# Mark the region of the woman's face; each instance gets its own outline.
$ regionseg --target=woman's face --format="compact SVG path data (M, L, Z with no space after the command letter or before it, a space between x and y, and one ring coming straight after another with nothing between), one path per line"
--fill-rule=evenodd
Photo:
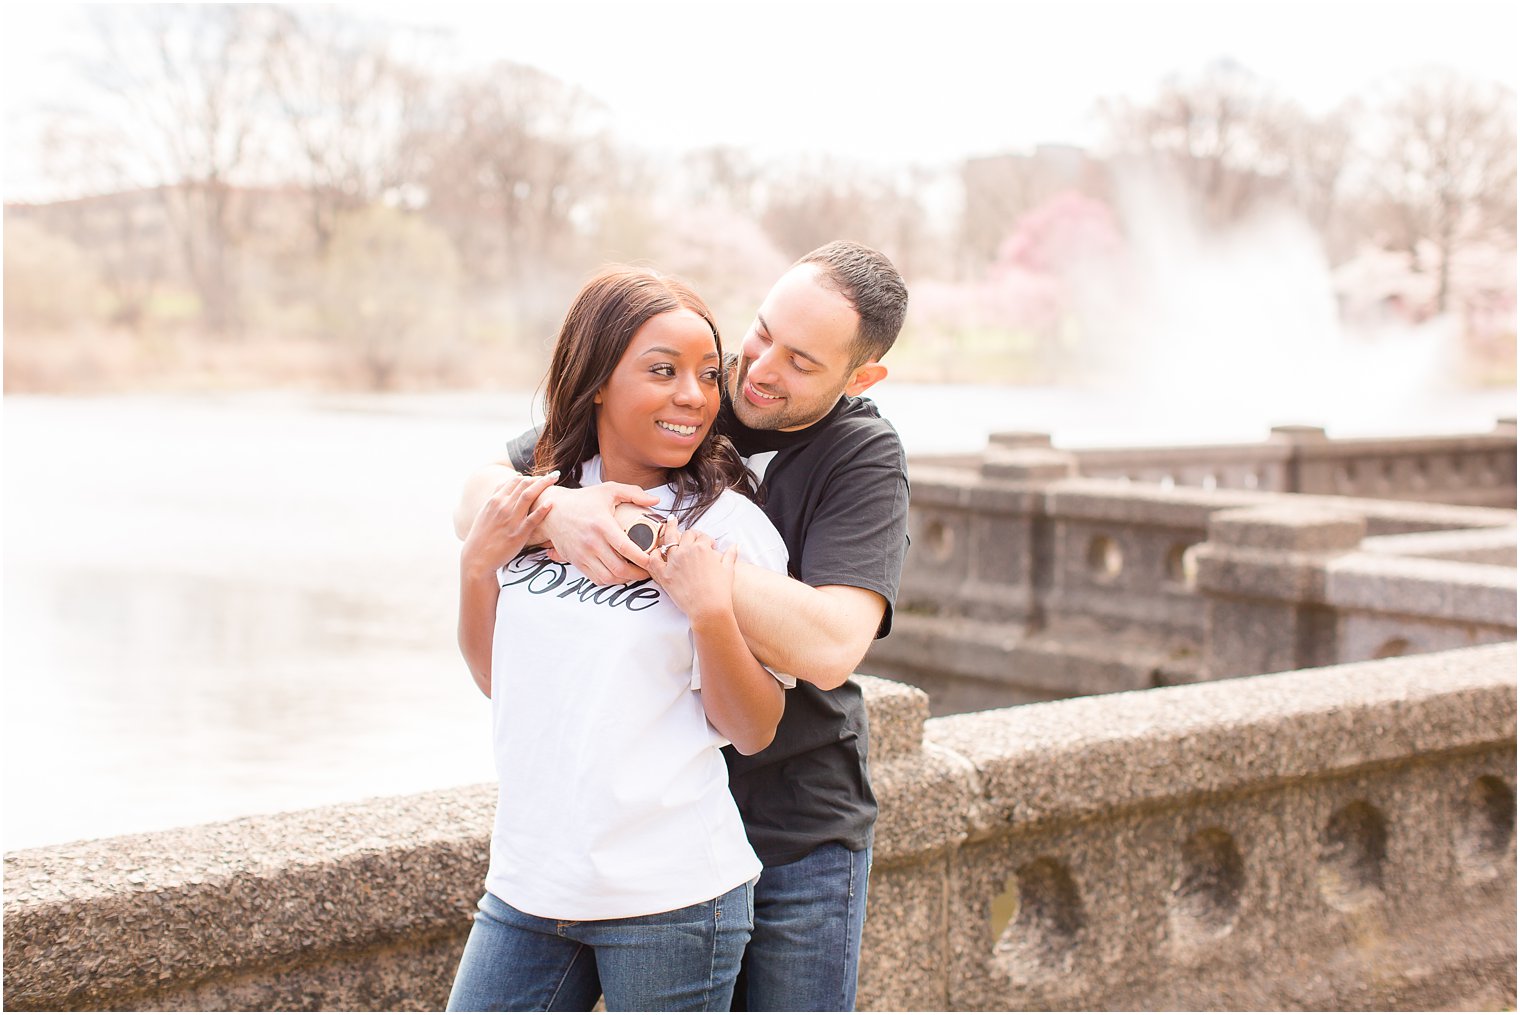
M719 407L721 366L713 334L705 319L690 310L682 309L652 317L636 332L609 379L595 396L598 445L603 461L603 479L649 488L666 483L668 470L685 466L710 428Z

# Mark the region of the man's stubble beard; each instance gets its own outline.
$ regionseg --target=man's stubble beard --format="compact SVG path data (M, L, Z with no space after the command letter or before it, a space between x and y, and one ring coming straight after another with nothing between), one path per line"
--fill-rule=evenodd
M754 405L744 396L743 391L747 381L748 363L740 357L731 372L730 403L738 420L751 430L781 430L802 428L820 420L833 408L843 393L843 387L813 405L799 407L789 395L774 409L763 409Z

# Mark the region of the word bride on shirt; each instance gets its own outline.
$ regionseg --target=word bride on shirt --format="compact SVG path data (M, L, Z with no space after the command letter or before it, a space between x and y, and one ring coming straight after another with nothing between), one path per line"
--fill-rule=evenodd
M523 590L536 595L556 594L556 598L578 597L579 601L615 607L623 606L634 613L655 605L661 598L661 591L649 577L618 585L598 586L579 573L567 583L570 570L567 565L554 562L540 548L523 552L502 568L498 575L508 578L500 583L503 589L522 585Z

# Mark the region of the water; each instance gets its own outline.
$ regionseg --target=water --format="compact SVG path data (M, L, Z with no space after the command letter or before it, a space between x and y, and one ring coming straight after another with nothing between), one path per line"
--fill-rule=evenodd
M351 397L273 394L208 397L6 398L4 404L4 849L11 849L491 780L488 709L456 655L453 632L457 547L449 520L461 479L530 420L528 394ZM1260 439L1271 422L1329 422L1333 434L1489 429L1496 415L1513 412L1513 393L1495 392L1433 402L1418 414L1394 405L1382 416L1247 420L1174 398L1117 398L1110 392L888 384L873 391L914 453L975 451L993 429L1045 429L1066 445Z
M211 400L151 398L5 400L5 773L5 848L168 826L489 779L488 709L454 654L452 606L457 547L448 522L461 477L526 423L526 398L502 399L499 417L488 421L265 396Z

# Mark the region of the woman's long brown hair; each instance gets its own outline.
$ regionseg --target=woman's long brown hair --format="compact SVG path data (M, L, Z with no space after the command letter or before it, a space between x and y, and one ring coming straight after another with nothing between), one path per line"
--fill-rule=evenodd
M546 382L545 420L535 448L534 473L540 475L559 469L559 485L579 486L581 464L598 452L594 396L607 382L638 329L657 315L686 308L706 321L722 363L721 337L706 304L683 282L642 267L613 266L603 270L585 284L575 298L558 333ZM754 500L757 491L752 477L729 440L710 429L686 466L670 470L668 477L676 492L676 514L683 528L698 517L727 489L735 489Z

